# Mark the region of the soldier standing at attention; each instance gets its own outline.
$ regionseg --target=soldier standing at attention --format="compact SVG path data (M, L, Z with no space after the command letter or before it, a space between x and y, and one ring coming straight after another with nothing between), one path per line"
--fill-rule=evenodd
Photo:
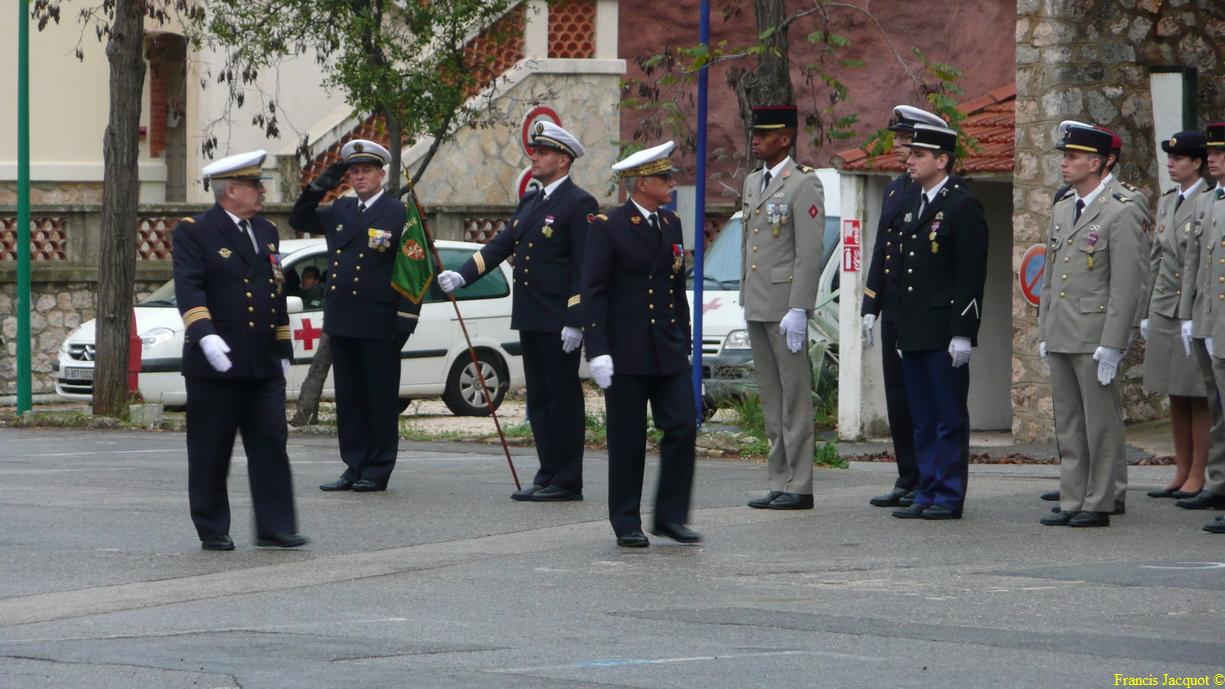
M337 480L320 485L320 490L370 492L385 490L396 462L399 436L401 349L417 325L420 305L398 294L391 286L393 266L407 215L403 203L382 189L390 153L377 142L359 139L346 142L341 151L342 162L330 166L302 191L291 212L290 223L297 230L326 237L329 259L327 287L324 293L324 327L332 354L339 448L346 469ZM329 208L317 208L324 195L346 178L357 196L338 198Z
M824 218L824 191L814 169L794 163L789 153L794 145L798 121L795 105L759 106L752 109L752 152L764 167L748 175L742 188L744 228L742 233L740 299L748 329L754 367L770 449L768 460L768 493L747 503L755 509L813 509L814 419L812 397L812 372L808 352L808 315L815 306L823 256Z
M293 355L276 226L256 214L262 210L264 191L261 166L267 154L261 150L226 157L202 168L203 177L210 182L217 204L203 214L182 220L173 232L173 269L176 299L186 329L182 360L187 396L186 416L190 512L204 550L229 551L235 547L229 533L231 516L226 485L235 435L241 432L247 462L255 520L255 545L263 547L298 547L309 541L297 531L290 465L286 450L285 377Z
M1153 498L1191 498L1200 492L1204 483L1204 468L1207 461L1210 424L1204 377L1193 354L1193 321L1191 310L1195 296L1194 286L1195 266L1199 263L1197 209L1202 208L1201 197L1213 197L1214 191L1203 179L1206 163L1206 138L1202 132L1181 131L1160 144L1168 156L1167 168L1170 178L1177 186L1166 191L1158 201L1156 225L1150 249L1148 287L1140 306L1140 332L1146 343L1143 366L1143 384L1147 392L1169 395L1170 420L1175 452L1175 474L1165 488L1147 492Z
M901 251L904 214L913 207L920 188L905 171L886 187L865 287L861 312L864 337L870 347L873 343L873 330L878 318L881 324L881 356L888 418L898 472L898 477L892 491L870 499L870 504L880 507L907 506L912 504L919 477L915 456L913 431L900 359L896 346L896 316L901 297ZM908 146L915 123L921 123L944 127L946 123L937 116L912 106L900 105L893 109L893 119L888 128L893 134L893 151L899 163L905 165L909 152Z
M510 256L514 256L514 283L511 327L519 331L526 383L528 416L540 465L532 483L510 496L517 501L550 502L582 500L582 463L585 435L584 399L578 374L582 336L580 278L588 225L599 208L594 198L570 179L571 165L585 153L581 143L568 131L547 121L536 124L531 139L532 176L544 187L523 197L509 224L458 270L441 272L438 284L446 293L476 281Z
M913 207L903 217L901 265L903 276L896 334L914 428L916 456L920 477L913 504L894 511L894 517L942 520L961 518L967 489L969 417L968 411L969 363L980 323L986 268L988 230L981 202L958 180L949 178L955 166L957 133L944 127L915 124L909 145L908 172L921 188Z
M685 276L683 234L679 216L661 207L670 201L675 183L670 155L675 145L671 141L636 153L613 165L631 194L625 204L605 214L596 215L590 228L583 272L582 311L592 376L604 391L607 420L610 520L620 547L645 547L650 544L642 531L640 511L647 432L646 409L650 405L655 427L663 432L652 533L686 544L700 542L701 536L687 527L695 459L696 414L689 357L692 345Z
M1062 176L1073 187L1053 208L1046 270L1044 274L1039 315L1039 352L1050 365L1053 404L1062 455L1059 511L1039 520L1047 526L1107 527L1116 500L1116 472L1124 451L1123 414L1116 376L1132 330L1147 268L1145 228L1150 221L1146 209L1120 192L1109 189L1105 180L1112 135L1094 128L1071 125L1055 148L1063 151Z

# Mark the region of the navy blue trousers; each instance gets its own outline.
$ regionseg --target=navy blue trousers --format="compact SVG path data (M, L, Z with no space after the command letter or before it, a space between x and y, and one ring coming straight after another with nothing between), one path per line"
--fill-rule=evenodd
M919 507L937 504L954 511L961 511L965 499L968 475L969 414L968 410L969 364L953 369L950 355L946 350L904 351L902 365L914 434L914 442L919 478L914 504Z
M898 475L894 487L908 491L916 488L920 479L915 456L914 435L901 360L896 350L897 334L893 318L882 313L880 325L880 343L887 412Z
M532 429L540 466L532 483L544 487L551 486L582 493L582 462L585 444L585 404L578 372L581 348L568 354L562 351L560 332L520 331L526 387L528 419Z

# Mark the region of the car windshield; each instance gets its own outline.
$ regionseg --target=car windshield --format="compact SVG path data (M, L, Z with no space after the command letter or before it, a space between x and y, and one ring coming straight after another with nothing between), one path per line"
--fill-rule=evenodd
M174 307L176 304L174 286L174 281L170 280L159 287L144 299L137 303L139 306L160 307Z
M742 227L740 218L734 217L727 222L709 247L704 252L704 289L739 290L741 265L740 251L741 247L741 231ZM691 271L688 281L688 289L693 290L693 276Z

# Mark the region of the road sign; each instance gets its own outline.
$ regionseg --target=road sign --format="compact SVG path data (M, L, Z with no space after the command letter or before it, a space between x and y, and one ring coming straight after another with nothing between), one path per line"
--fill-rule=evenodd
M531 110L525 115L521 124L521 142L525 156L530 156L530 147L529 149L531 129L536 122L542 119L550 119L556 126L561 126L561 119L555 111L545 106L537 106Z
M537 189L535 190L543 189L543 185L539 181L532 177L530 166L521 171L516 181L517 197L516 201L521 200L530 190Z
M1018 281L1021 292L1026 301L1032 306L1039 306L1041 294L1041 287L1043 272L1046 260L1046 244L1035 244L1025 251L1018 272Z

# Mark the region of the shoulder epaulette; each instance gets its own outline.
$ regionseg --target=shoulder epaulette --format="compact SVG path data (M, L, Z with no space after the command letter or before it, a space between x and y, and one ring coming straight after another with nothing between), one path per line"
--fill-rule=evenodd
M815 173L817 170L814 168L801 164L797 164L796 167L800 172L808 174L809 173Z
M1162 194L1163 196L1168 195L1174 193L1178 191L1178 187L1174 187L1167 190Z
M194 218L194 217L187 216L182 218L181 218L180 222L192 223L193 224L196 222Z
M1126 203L1132 203L1132 199L1124 195L1120 192L1114 192L1112 195L1113 197L1121 202Z
M1119 184L1126 189L1133 192L1139 192L1140 189L1129 183L1120 180Z
M603 213L599 213L594 216L594 218L602 221L606 221L608 220L608 216Z
M1075 188L1070 188L1057 200L1060 201L1067 199L1075 195Z

